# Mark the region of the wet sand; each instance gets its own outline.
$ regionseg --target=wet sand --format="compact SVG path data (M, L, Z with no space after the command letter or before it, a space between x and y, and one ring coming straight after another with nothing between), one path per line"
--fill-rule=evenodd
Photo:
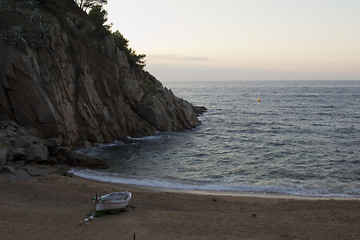
M137 240L166 239L192 239L196 240L243 239L360 239L360 200L336 199L307 199L287 197L227 196L222 195L185 193L166 190L152 189L93 181L76 177L67 177L56 174L38 178L38 182L21 182L9 183L7 178L11 175L2 173L0 177L0 239L113 239L134 239L134 233ZM87 224L79 225L93 208L92 199L97 191L103 194L122 190L132 191L133 197L129 208L125 211L96 218Z

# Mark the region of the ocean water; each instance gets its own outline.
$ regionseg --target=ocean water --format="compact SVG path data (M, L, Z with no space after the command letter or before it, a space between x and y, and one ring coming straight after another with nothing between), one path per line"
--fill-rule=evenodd
M109 162L111 169L104 171L97 171L73 168L72 172L80 176L105 181L159 187L192 190L227 191L264 194L273 193L307 196L360 198L360 81L262 81L240 82L224 82L170 83L163 84L178 96L196 105L207 107L208 111L201 116L202 125L192 130L173 132L160 132L154 136L141 138L127 138L129 139L79 151L99 157Z

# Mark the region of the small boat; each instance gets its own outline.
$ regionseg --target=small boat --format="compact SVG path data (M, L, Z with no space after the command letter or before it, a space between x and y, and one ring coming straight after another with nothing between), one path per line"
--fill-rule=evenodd
M94 200L95 206L95 211L100 211L117 210L125 208L128 204L132 196L131 192L125 191L121 192L115 192L100 196L96 193L96 196Z

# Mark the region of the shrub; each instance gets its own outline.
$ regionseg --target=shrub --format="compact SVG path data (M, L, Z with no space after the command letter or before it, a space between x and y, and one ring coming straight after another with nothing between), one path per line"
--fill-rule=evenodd
M75 30L71 28L67 21L66 16L67 1L61 0L53 0L49 1L45 1L44 6L45 10L46 10L51 14L57 18L63 30L72 37L74 37L77 35L76 34Z
M46 23L42 23L42 21L39 26L39 29L38 34L41 39L44 39L48 37L49 35L50 29L50 25Z
M128 44L129 40L127 40L118 30L112 33L112 34L114 38L114 40L116 47L117 47L122 51L126 52L127 54L128 50Z
M34 9L36 10L31 11L30 16L29 16L31 21L35 22L36 21L40 20L42 17L40 11L38 9Z
M131 65L136 65L143 69L146 65L144 58L147 56L144 54L137 55L135 51L131 48L130 48L128 44L129 42L118 30L112 33L115 43L115 46L119 48L120 50L125 52L127 56L128 60Z
M12 26L8 31L7 35L4 36L6 39L7 40L13 43L14 46L19 47L24 47L26 43L25 34L22 28L22 26L18 25L16 26Z
M29 0L28 0L24 3L24 7L32 10L38 7L39 3L39 1Z
M95 28L94 31L95 35L100 36L98 37L103 37L107 35L111 34L110 27L111 29L111 25L105 25L108 19L107 16L108 15L107 11L103 9L101 5L94 5L89 12L88 17L89 19L93 24Z
M76 3L82 10L87 11L87 9L91 8L95 5L102 5L107 4L107 0L75 0Z

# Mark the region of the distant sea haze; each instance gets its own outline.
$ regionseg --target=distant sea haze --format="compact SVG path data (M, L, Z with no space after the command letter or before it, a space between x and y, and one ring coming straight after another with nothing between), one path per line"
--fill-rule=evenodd
M200 117L204 125L192 130L176 132L159 133L154 136L135 139L130 137L125 141L79 150L82 152L100 157L110 163L111 169L104 171L94 171L78 169L71 170L77 175L100 180L148 186L194 190L229 191L252 193L274 193L307 196L360 198L360 81L261 81L243 82L229 82L168 83L166 87L171 89L176 95L189 101L196 105L206 106L209 110Z

